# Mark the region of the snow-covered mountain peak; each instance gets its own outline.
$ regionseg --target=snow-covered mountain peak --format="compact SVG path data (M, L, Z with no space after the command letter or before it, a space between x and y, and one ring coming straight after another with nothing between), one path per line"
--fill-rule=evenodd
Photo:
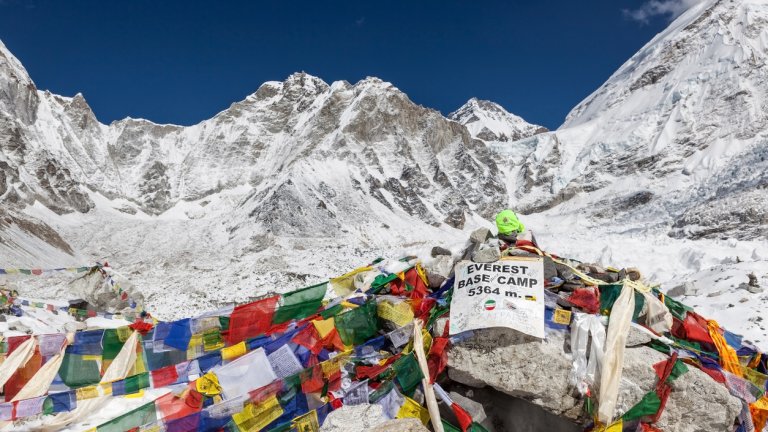
M458 122L467 127L474 139L480 139L488 143L499 142L510 142L529 137L548 130L544 127L528 123L520 117L510 113L498 104L490 101L472 98L457 110L449 114L448 118Z
M559 205L558 211L570 210L594 215L597 221L605 217L617 218L616 207L624 207L635 223L645 227L648 223L675 236L700 237L734 236L745 239L768 235L765 215L768 211L768 200L757 200L754 196L764 195L768 179L768 69L768 2L755 0L717 1L704 1L682 15L629 60L598 89L572 110L563 126L553 133L537 136L522 144L533 152L520 171L516 196L529 211L541 211Z

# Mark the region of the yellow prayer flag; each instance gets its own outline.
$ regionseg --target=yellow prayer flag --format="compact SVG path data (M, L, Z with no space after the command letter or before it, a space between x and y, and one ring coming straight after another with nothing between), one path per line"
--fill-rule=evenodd
M239 357L245 354L247 350L246 344L244 341L232 346L221 349L221 355L224 360L231 360L235 358Z
M377 312L378 316L385 320L391 321L399 327L403 327L413 321L414 315L411 306L407 301L403 301L397 304L394 304L388 301L382 301L377 306Z
M341 276L336 278L330 279L330 286L338 296L345 297L351 293L355 291L354 284L354 276L359 273L373 270L373 267L361 267Z
M329 318L324 320L316 320L312 321L312 322L321 338L325 338L335 327L335 320L333 316Z
M256 406L252 403L248 403L241 412L237 413L232 416L235 423L242 432L259 431L283 414L283 410L274 394Z
M209 372L198 378L195 382L196 390L200 393L209 396L217 395L221 393L221 389L222 390L217 377L213 372Z
M561 309L555 309L554 311L553 320L555 323L563 325L569 325L571 321L572 312L567 310Z
M99 397L99 390L97 386L89 386L76 389L76 400L80 400L91 399Z
M608 426L605 430L605 432L622 432L623 428L623 420L619 419L619 420L615 422Z
M204 354L203 339L202 334L195 334L191 336L189 344L187 350L187 359L191 360L201 356Z
M138 392L124 395L124 397L129 398L135 398L140 399L144 397L144 389L140 389Z
M313 410L305 414L296 418L292 422L292 427L298 432L318 432L320 428L319 423L318 415L316 410Z
M425 425L429 422L430 418L429 413L427 409L423 407L414 400L404 395L405 401L397 413L396 418L402 419L403 418L417 418Z

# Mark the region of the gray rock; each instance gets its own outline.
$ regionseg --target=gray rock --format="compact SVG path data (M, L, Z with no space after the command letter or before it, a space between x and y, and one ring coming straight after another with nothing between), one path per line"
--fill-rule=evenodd
M436 257L423 265L427 273L439 275L445 278L448 278L453 270L454 264L455 262L451 255L441 255Z
M571 362L564 352L565 338L556 334L543 341L511 330L494 328L475 331L474 337L452 347L449 352L448 372L450 378L466 385L477 387L490 386L504 393L525 399L553 413L572 419L579 419L583 402L569 385ZM691 367L690 371L676 380L666 407L657 425L663 430L683 432L729 430L741 408L739 400L731 396L725 387L717 383L698 369ZM620 415L638 402L656 383L656 377L652 365L669 357L648 347L641 346L626 349L623 372L619 393L616 416Z
M490 230L486 228L479 228L475 230L470 234L470 241L479 244L483 243L492 237L492 234Z
M674 297L697 295L701 292L697 285L690 281L686 281L686 282L671 289L667 291L667 295Z
M627 347L634 347L644 345L650 343L652 340L651 336L647 333L639 329L635 325L631 325L629 333L625 345Z
M432 248L431 253L431 257L444 256L451 256L452 254L450 250L444 248L439 246L436 246Z
M496 245L483 245L476 251L475 251L472 257L472 261L480 263L488 263L498 261L501 257L501 253L499 247Z
M381 406L376 404L370 404L368 405L345 406L332 412L326 417L325 421L320 430L322 432L356 432L365 431L388 432L424 432L428 431L418 419L388 420L384 415Z

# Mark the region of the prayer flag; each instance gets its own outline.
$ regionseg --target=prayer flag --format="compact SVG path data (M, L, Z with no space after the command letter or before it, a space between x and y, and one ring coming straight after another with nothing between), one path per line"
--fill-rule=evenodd
M231 315L227 337L228 342L232 345L249 338L258 336L266 332L270 328L275 311L275 307L279 299L279 296L274 296L244 305L239 305L235 307Z
M296 319L301 319L315 314L321 305L327 290L328 282L315 285L285 294L281 295L280 305L274 315L273 322L277 324Z

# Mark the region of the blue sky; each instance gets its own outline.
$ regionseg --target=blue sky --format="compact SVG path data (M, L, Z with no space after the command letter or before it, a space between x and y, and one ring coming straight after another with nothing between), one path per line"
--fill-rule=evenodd
M355 82L367 76L377 76L402 89L414 102L449 113L473 96L494 101L532 122L556 129L570 109L600 85L620 65L695 0L475 1L279 1L112 1L0 0L0 39L21 60L39 88L69 96L82 92L100 120L106 123L129 116L146 118L159 123L195 124L254 92L263 81L282 80L294 71L305 71L329 82L340 80Z

